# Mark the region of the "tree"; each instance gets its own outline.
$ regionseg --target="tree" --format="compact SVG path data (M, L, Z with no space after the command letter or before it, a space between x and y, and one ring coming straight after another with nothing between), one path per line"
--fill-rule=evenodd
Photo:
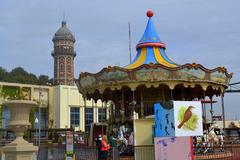
M38 78L38 84L41 85L46 85L49 81L49 77L45 75L40 75Z
M0 81L4 81L4 79L8 73L7 72L4 68L0 67Z
M23 67L18 67L14 68L11 72L7 72L4 68L0 67L0 81L8 82L13 83L31 84L46 85L50 82L49 77L46 75L40 75L38 78L35 74L29 73L22 68Z

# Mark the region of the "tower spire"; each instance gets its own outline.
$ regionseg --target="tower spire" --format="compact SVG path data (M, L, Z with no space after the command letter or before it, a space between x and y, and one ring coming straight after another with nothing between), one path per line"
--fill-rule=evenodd
M63 12L63 18L62 23L62 27L66 27L65 12Z
M65 21L65 11L63 11L63 21Z

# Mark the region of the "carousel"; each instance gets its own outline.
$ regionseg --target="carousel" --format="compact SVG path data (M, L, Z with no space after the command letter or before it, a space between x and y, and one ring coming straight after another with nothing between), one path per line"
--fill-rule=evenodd
M223 121L225 121L224 110L224 103L223 99L224 95L224 90L227 88L232 75L227 72L226 68L222 67L218 67L213 69L208 69L201 65L194 62L181 65L170 59L166 53L166 45L161 41L152 21L153 11L148 11L147 14L148 20L146 28L142 37L136 46L137 53L135 58L130 64L123 67L113 66L109 66L94 74L86 72L80 74L76 83L80 92L87 99L101 100L104 102L111 102L109 110L110 115L108 120L109 124L122 124L129 121L130 125L134 115L137 115L138 117L143 119L150 115L154 115L154 111L153 104L157 102L167 102L171 100L183 100L188 101L199 100L204 100L208 97L211 101L214 96L222 96Z

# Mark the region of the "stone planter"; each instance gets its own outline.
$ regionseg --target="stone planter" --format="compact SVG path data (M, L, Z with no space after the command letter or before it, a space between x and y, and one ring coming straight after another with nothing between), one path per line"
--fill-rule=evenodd
M38 149L38 147L32 145L34 144L30 143L29 143L23 139L24 132L26 131L31 124L30 124L29 120L29 116L31 108L37 106L37 103L33 101L19 100L10 100L12 101L7 101L2 104L8 107L11 113L11 119L10 123L8 127L16 134L16 139L9 144L8 144L0 149L4 154L6 160L32 160Z

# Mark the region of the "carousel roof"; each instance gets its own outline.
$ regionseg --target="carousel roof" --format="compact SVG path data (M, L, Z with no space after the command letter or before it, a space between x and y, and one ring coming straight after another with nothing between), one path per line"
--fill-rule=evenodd
M136 57L134 59L127 67L126 65L126 69L133 69L138 67L144 64L151 64L149 63L157 64L161 64L168 67L174 67L179 66L169 58L168 57L165 52L165 48L166 48L165 44L161 42L160 38L156 30L152 20L153 12L148 10L147 15L149 17L147 25L144 33L142 37L136 47L137 51Z
M165 52L166 45L162 43L152 21L153 12L148 10L147 15L149 17L147 25L144 34L139 42L136 47L137 51L137 55L132 63L122 68L117 66L113 67L109 66L103 69L99 72L94 74L86 72L80 74L79 79L75 81L80 91L86 98L92 98L96 92L101 93L108 89L113 90L120 90L124 87L128 87L134 90L139 86L145 86L149 88L153 86L154 88L159 87L162 85L167 85L172 91L176 86L181 85L186 88L190 87L193 88L197 86L201 86L202 90L206 91L210 87L215 90L223 92L228 85L232 75L227 72L226 68L222 67L218 67L214 69L208 69L204 67L200 64L194 63L196 62L179 65L168 58Z

